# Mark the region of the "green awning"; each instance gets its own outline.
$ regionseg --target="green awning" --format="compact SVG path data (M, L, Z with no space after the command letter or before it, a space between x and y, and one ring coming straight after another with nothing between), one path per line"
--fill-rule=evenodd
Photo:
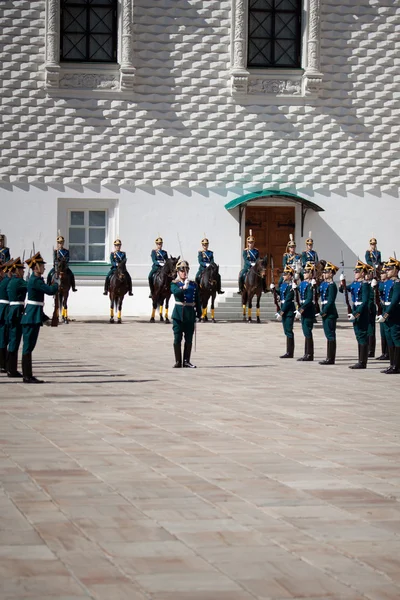
M262 191L246 194L238 197L228 202L225 206L226 210L231 210L237 207L241 210L249 203L254 200L265 198L275 197L286 198L289 200L301 205L301 236L303 236L304 222L308 208L318 212L324 211L324 209L318 205L310 201L295 194L278 190L262 190Z

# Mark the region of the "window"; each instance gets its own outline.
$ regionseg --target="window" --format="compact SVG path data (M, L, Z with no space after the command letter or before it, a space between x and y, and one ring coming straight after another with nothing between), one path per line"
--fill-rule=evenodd
M81 261L92 262L105 260L106 253L105 253L107 234L106 226L107 218L107 210L69 210L69 222L68 233L70 257L71 261Z
M249 0L248 47L248 67L271 68L299 68L301 64L300 50L301 46L301 0Z
M95 62L110 63L117 62L117 0L61 0L60 21L60 62Z

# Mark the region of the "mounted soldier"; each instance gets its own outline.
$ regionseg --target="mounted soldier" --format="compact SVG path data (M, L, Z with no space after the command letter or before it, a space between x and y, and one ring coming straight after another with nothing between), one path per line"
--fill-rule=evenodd
M255 239L252 234L252 230L249 230L249 235L247 238L247 247L243 251L243 261L244 265L243 268L239 274L238 283L239 288L237 293L242 295L245 279L247 274L251 267L255 266L256 263L260 256L259 251L255 246ZM263 291L266 292L266 282L264 276L263 281Z
M370 248L366 250L365 257L365 263L369 265L375 269L379 269L382 264L381 252L377 248L377 241L375 237L372 237L369 241Z
M148 276L148 280L150 289L150 293L149 298L153 297L155 291L154 284L154 277L157 272L164 266L168 258L168 252L163 249L163 240L160 236L155 239L156 248L152 250L151 255L152 263L152 267L150 272Z
M117 238L114 242L114 251L110 253L110 259L111 267L106 277L103 295L107 295L108 293L111 276L112 276L118 267L119 263L124 262L126 263L127 259L126 253L121 250L122 243L120 239ZM129 296L133 296L132 287L132 282L131 277L128 271L126 269L126 277L128 285Z
M8 247L6 247L6 237L5 235L0 233L0 266L10 261L10 251Z
M209 240L204 237L201 242L202 249L198 251L198 258L199 268L195 280L199 287L201 282L202 275L206 269L211 264L215 262L214 258L213 251L209 250ZM221 277L218 271L216 276L217 286L217 294L224 294L225 292L221 290Z
M57 244L57 249L54 249L53 254L53 267L49 272L47 278L47 284L51 285L53 277L56 271L58 274L58 265L60 262L64 262L66 266L65 272L69 275L71 283L72 292L76 292L77 290L75 286L75 277L72 271L69 266L70 256L69 250L64 247L65 240L63 236L59 235L56 240Z
M311 237L311 230L308 237L305 242L306 246L306 250L302 252L301 259L301 263L304 269L307 263L314 265L319 261L317 252L313 248L314 241Z

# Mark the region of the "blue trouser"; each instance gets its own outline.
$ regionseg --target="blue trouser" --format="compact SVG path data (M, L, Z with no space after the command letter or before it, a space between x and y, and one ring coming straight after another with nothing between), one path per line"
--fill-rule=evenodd
M301 319L302 330L305 337L306 338L312 338L312 332L314 324L314 317L306 317L302 316Z
M173 325L172 325L174 336L174 345L180 345L182 341L183 335L185 335L185 343L191 345L195 328L195 315L193 320L188 318L184 320L172 319Z
M327 317L322 320L324 332L327 340L331 342L336 341L336 328L337 318L335 317Z
M294 311L290 311L282 315L282 323L284 332L287 338L289 338L293 339L294 337L293 329L294 319Z
M41 325L39 324L22 324L23 343L23 347L22 352L23 355L32 353L36 345Z
M365 315L362 315L356 319L353 323L353 327L356 338L359 345L366 345L368 342L369 314Z

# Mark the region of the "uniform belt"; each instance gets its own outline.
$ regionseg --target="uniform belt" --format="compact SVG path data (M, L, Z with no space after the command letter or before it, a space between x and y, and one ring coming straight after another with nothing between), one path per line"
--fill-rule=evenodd
M29 305L40 306L44 306L44 302L35 301L31 300L27 300L27 304Z
M300 302L302 305L305 301L306 300L300 300Z
M194 307L195 305L194 301L193 303L189 303L177 301L175 303L176 305L189 306Z
M386 306L390 305L392 303L388 301L385 301L384 304Z
M364 303L362 302L356 301L355 303L354 301L354 306L358 306Z
M21 305L23 306L24 305L24 301L11 301L10 304L10 306Z
M9 304L9 301L7 300L0 299L0 303L3 304Z
M321 304L325 304L329 302L326 300L324 301L322 301Z

